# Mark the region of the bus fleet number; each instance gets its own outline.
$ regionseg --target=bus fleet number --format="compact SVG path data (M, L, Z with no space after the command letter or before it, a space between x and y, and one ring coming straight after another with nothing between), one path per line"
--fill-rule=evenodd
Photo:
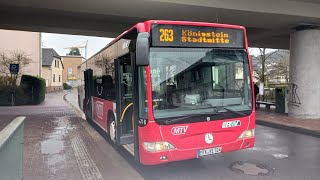
M173 30L171 29L162 29L161 27L160 32L160 41L163 42L173 42L174 38Z

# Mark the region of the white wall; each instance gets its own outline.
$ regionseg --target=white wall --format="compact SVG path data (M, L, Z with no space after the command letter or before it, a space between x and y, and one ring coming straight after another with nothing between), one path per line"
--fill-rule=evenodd
M4 52L9 53L12 51L18 50L23 51L32 59L32 63L31 63L24 69L22 71L23 74L27 74L35 76L41 76L42 61L40 61L41 59L41 36L39 32L30 32L20 31L4 30L0 30L0 52Z

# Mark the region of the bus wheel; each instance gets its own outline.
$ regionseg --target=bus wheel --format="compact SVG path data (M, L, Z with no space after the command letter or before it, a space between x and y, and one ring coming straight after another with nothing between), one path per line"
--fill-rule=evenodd
M109 135L110 139L114 144L116 141L116 125L115 120L113 116L112 115L110 119L109 130Z

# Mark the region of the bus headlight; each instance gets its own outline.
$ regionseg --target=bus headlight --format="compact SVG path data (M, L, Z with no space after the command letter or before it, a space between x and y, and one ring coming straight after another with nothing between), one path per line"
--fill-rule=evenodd
M172 144L166 141L161 141L159 142L144 142L143 145L146 150L150 152L155 152L167 150L176 148L172 145Z
M251 130L245 130L239 137L239 139L248 138L254 137L254 129L249 129Z

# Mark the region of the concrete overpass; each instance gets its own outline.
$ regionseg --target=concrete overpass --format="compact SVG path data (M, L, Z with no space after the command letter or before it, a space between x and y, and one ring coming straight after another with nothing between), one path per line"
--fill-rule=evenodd
M114 37L137 22L152 19L181 20L214 22L243 25L247 27L248 31L249 45L252 47L263 47L291 49L290 80L292 92L291 95L292 106L289 110L289 115L306 118L320 118L320 82L317 78L320 65L318 58L320 55L320 32L319 28L320 22L320 0L222 0L126 0L89 0L85 1L69 0L1 0L0 5L0 28L9 29L61 33Z
M314 24L320 24L320 0L225 0L221 1L215 0L115 0L90 0L85 1L71 0L66 1L62 0L2 0L0 3L0 28L7 29L16 29L49 32L114 37L137 22L149 19L183 20L196 21L216 22L243 25L248 28L248 32L249 42L251 46L279 48L289 48L289 36L291 32L295 31L295 28L303 23Z

